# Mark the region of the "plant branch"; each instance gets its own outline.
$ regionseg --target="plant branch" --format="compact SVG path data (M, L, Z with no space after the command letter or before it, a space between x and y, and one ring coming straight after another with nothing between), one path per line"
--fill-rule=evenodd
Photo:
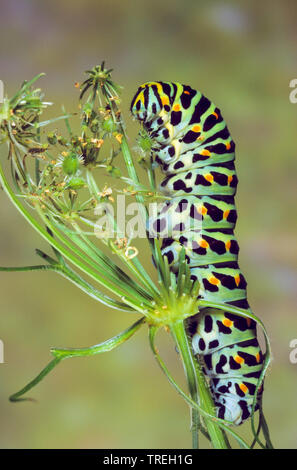
M193 356L192 350L185 329L184 323L182 320L171 325L171 330L178 348L180 352L188 383L190 393L193 400L198 403L200 395L200 405L205 411L211 415L213 415L215 411L214 404L208 388L205 382L203 374L201 372L199 365ZM229 448L222 430L213 422L209 420L206 423L209 434L214 448ZM192 421L193 443L197 440L197 436L199 424L199 417L197 409L193 409ZM198 382L199 395L198 396L197 383Z
M9 400L13 402L32 400L31 398L20 398L44 379L44 377L50 373L62 360L73 357L79 357L96 355L97 354L110 351L129 339L140 327L145 322L145 318L143 317L127 329L115 336L99 344L86 348L61 349L57 348L52 348L51 353L55 358L31 381L27 385L17 392L10 396Z
M199 402L199 396L197 388L197 382L195 366L193 360L187 336L184 327L182 320L181 322L176 322L171 325L171 332L174 338L176 344L181 356L183 364L185 374L187 379L189 391L192 399L198 404ZM199 414L196 408L191 408L191 419L192 441L193 449L198 448L198 432L200 421Z
M190 398L178 385L171 375L155 346L155 335L159 327L151 326L149 330L149 339L151 348L154 355L159 365L171 384L175 389L190 406L191 407L196 409L204 416L207 421L211 421L221 428L223 430L233 436L242 448L248 449L250 448L246 442L236 433L228 426L234 424L228 421L223 420L207 412L203 407L199 405ZM222 447L216 447L218 448L222 448L224 449L229 448L228 443L223 439L221 440L216 438L216 443L222 445ZM199 429L201 430L201 426ZM198 384L199 387L199 381Z

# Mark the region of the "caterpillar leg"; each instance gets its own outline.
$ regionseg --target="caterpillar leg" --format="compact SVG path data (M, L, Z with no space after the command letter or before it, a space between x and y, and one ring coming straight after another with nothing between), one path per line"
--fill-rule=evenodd
M230 421L235 425L240 425L251 416L254 397L254 393L250 394L248 391L244 393L242 398L238 395L238 391L244 389L245 391L247 386L243 379L244 378L232 379L226 378L228 379L214 379L211 383L211 388L216 408L217 416L222 419ZM258 410L258 404L256 404L255 410Z
M263 361L263 356L256 337L256 326L254 321L214 309L205 309L200 313L191 319L189 325L189 332L191 336L194 353L203 359L206 374L209 379L209 383L217 410L217 416L238 425L242 423L251 416L253 402L259 377L261 373ZM258 396L262 395L263 387Z

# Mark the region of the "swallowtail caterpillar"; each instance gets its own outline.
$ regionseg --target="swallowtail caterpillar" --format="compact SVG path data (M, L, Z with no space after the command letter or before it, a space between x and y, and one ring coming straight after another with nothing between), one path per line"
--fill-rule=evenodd
M228 305L250 310L246 290L247 283L238 265L239 246L233 233L237 217L234 199L238 182L234 165L235 145L219 109L201 93L184 84L165 82L149 82L140 86L132 101L131 113L141 122L153 141L152 154L154 164L159 166L165 177L160 187L170 199L163 206L155 220L150 222L150 228L158 238L162 238L162 255L167 256L171 271L177 272L180 251L184 246L192 277L200 282L199 298L226 304L226 311L206 307L188 321L188 330L191 336L194 353L203 357L218 416L239 425L251 415L253 403L264 360L257 338L255 320L228 313ZM262 385L258 393L258 399L263 391Z

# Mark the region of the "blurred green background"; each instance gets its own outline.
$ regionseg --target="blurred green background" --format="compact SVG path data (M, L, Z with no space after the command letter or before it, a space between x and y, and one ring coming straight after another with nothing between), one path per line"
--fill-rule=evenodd
M76 109L77 91L72 84L83 79L83 71L105 59L108 67L114 67L114 79L123 86L123 112L133 146L138 127L130 118L129 103L138 86L144 81L155 80L180 81L200 90L221 108L237 147L237 169L240 182L236 201L239 214L236 232L241 247L240 263L249 285L249 301L254 311L265 323L271 339L274 358L265 383L264 405L274 445L279 448L297 448L297 416L296 409L297 365L289 362L290 341L297 337L296 306L297 277L296 218L296 174L297 166L296 141L297 105L289 102L289 81L297 76L297 4L291 0L258 2L177 0L126 1L54 0L41 2L36 0L3 0L0 9L0 79L4 82L6 94L12 95L23 80L41 72L47 73L40 84L46 91L47 100L56 102L53 112L60 113L62 102L70 110ZM50 346L81 347L97 343L119 332L135 320L134 316L105 308L53 273L0 273L1 299L0 337L4 343L6 364L0 364L0 448L176 448L191 447L188 408L170 386L152 358L145 328L121 348L103 356L73 359L64 362L31 393L39 402L10 404L7 397L33 378L50 359ZM0 197L0 265L38 264L34 249L44 244L1 192ZM160 338L159 345L175 374L183 380L174 346L164 332ZM153 276L147 245L143 244L142 253ZM248 436L248 425L237 430Z

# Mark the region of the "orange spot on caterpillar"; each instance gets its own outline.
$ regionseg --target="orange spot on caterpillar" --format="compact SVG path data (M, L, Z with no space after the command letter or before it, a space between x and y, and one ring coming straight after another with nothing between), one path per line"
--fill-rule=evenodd
M248 390L248 389L245 384L241 383L239 386L239 387L242 391L242 392L246 394Z
M219 116L218 115L216 112L211 113L214 115L217 120Z
M207 213L207 208L203 206L202 207L198 207L197 210L198 213L204 215L208 214Z
M225 317L222 321L223 325L230 328L232 325L233 327L233 321L230 320L226 318Z
M256 357L256 360L259 364L260 360L260 353L258 352L255 357Z
M185 89L184 94L190 95L190 92L186 90Z
M203 141L205 137L201 135L195 140Z
M233 177L234 176L230 175L228 177L228 184L230 184L233 179Z
M199 125L194 125L191 130L196 133L200 132L201 130L201 126Z
M211 154L209 150L205 149L204 149L199 153L202 155L206 156L210 156Z
M208 248L209 246L208 242L206 240L202 239L198 242L200 247L204 248Z
M240 275L237 275L234 277L236 285L238 286L240 282Z
M204 175L204 178L208 181L212 183L214 179L212 175L211 174L208 174Z
M232 143L228 142L226 144L226 148L228 151L231 147L231 144Z
M163 96L161 99L163 105L169 105L169 98L167 96Z
M218 285L220 284L220 280L213 276L207 280L209 281L209 282L214 285Z
M227 251L229 251L231 246L231 241L230 240L226 242L225 245Z
M244 359L241 357L237 355L234 357L235 363L236 361L239 365L240 364L244 363Z
M224 219L228 219L227 218L230 212L230 210L226 210L225 212L224 210L223 217Z
M180 111L180 109L181 109L179 104L174 104L173 109L172 107L173 111L178 112L176 111Z
M246 321L249 328L251 324L251 318L246 318Z

